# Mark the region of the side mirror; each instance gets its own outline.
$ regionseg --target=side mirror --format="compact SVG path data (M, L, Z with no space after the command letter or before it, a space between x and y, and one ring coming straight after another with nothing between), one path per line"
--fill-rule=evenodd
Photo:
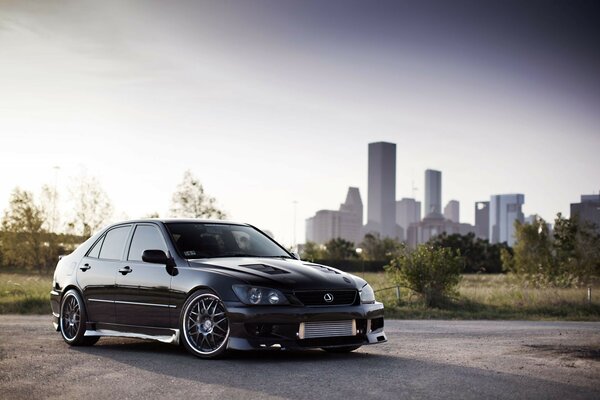
M145 250L142 254L142 260L145 262L157 264L163 264L169 267L174 267L175 265L173 258L167 256L164 251L160 250Z

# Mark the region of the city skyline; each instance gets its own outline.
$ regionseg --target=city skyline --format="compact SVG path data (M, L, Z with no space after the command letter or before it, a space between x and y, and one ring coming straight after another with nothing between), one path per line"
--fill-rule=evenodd
M600 190L600 168L596 157L600 142L600 59L596 37L600 36L598 4L494 2L484 5L461 1L450 4L382 1L376 7L366 2L247 2L229 3L187 2L47 1L42 4L27 0L3 2L0 12L0 112L0 210L6 209L11 191L17 186L37 194L43 184L57 185L63 202L68 195L69 181L83 172L98 178L117 209L115 216L137 218L156 211L166 216L171 197L185 170L190 169L231 219L248 222L273 232L286 245L303 236L303 221L321 209L335 209L349 185L367 195L367 143L382 141L397 143L396 199L413 198L424 201L423 170L432 169L444 171L443 206L449 198L459 200L461 220L474 224L473 204L500 193L525 193L524 215L536 213L551 222L558 211L568 216L571 202Z

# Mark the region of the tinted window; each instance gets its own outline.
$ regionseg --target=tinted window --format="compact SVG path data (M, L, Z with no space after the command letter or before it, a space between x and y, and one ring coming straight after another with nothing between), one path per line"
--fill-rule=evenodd
M128 260L133 260L142 261L142 254L144 250L163 250L166 254L167 249L162 235L157 227L148 225L140 225L136 227L128 255Z
M205 223L171 223L167 226L180 253L186 258L204 258L240 256L253 257L290 257L288 253L269 238L252 227L241 225Z
M99 257L100 248L101 248L104 238L104 236L98 240L88 254L88 257L97 258Z
M120 260L122 256L125 244L131 226L123 226L111 230L106 234L100 252L100 258L105 259Z

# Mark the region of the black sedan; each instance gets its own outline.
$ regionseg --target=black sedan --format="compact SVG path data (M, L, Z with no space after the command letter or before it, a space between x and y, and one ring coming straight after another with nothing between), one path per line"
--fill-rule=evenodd
M385 342L383 305L375 301L373 289L363 279L330 267L302 261L259 230L249 225L219 221L185 220L139 220L115 224L94 235L71 254L60 259L54 274L51 301L55 327L69 345L92 345L102 336L120 336L153 339L165 342L183 344L190 353L202 358L215 358L228 350L322 348L328 351L349 352L363 345Z

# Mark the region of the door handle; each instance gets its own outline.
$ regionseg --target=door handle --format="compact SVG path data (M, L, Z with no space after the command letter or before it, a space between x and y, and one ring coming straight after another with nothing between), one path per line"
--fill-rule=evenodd
M80 270L84 272L90 269L92 267L87 263L85 264L83 265L85 266L80 267Z
M123 275L125 275L133 271L130 266L126 266L122 268L117 272L119 272Z

